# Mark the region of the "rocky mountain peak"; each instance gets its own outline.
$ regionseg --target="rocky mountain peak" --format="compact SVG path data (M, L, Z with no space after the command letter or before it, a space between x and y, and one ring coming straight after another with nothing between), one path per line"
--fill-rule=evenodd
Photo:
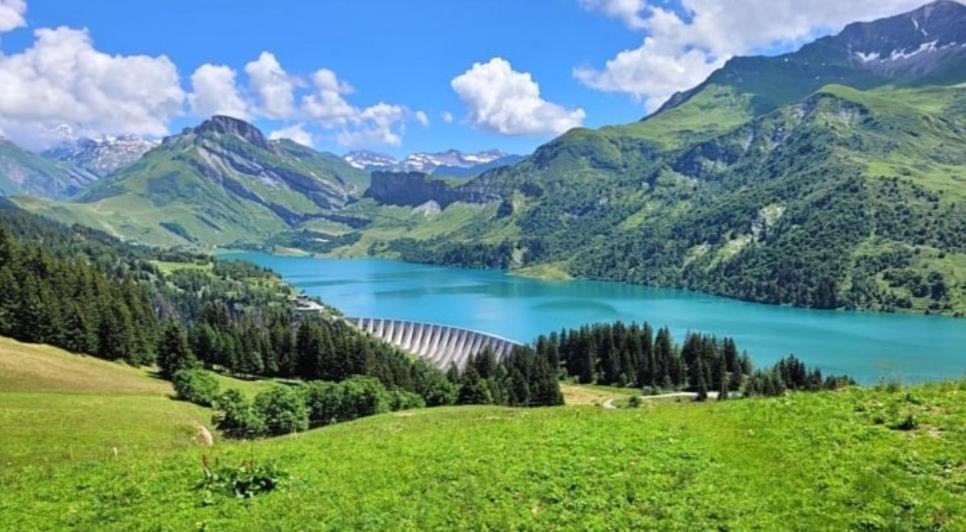
M235 135L260 148L271 151L271 147L268 141L262 132L256 127L250 123L240 119L222 115L215 115L201 124L192 131L199 136L204 136L208 134Z

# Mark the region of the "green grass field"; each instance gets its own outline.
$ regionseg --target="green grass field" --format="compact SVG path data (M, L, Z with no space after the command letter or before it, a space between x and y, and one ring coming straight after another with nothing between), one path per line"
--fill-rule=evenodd
M142 371L4 340L0 354L5 370L24 355L35 362L12 379L0 378L0 427L2 431L0 521L17 529L212 530L370 529L374 530L477 529L846 530L964 530L966 519L966 384L933 384L895 391L864 389L717 403L646 402L638 409L605 410L593 405L521 410L497 407L448 407L381 415L291 436L253 442L218 442L210 451L214 464L273 463L288 474L276 491L244 500L194 489L202 477L201 448L192 444L185 423L206 421L207 411L166 398L167 386ZM60 375L71 359L87 369L81 391ZM99 450L83 460L52 449L68 443ZM81 413L69 400L51 400L55 397L89 397ZM909 430L897 429L910 414L917 425ZM121 445L117 457L106 446ZM585 389L605 396L615 391ZM155 439L156 445L131 445ZM145 407L157 400L157 411ZM64 415L70 422L53 422Z

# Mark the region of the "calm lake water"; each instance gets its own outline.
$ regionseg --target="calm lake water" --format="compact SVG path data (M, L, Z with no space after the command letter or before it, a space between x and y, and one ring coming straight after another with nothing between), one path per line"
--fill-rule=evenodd
M516 277L497 271L457 269L378 259L325 259L277 256L258 253L233 253L223 257L245 260L273 269L300 290L320 298L349 316L387 318L427 322L476 329L524 342L532 341L538 334L594 322L618 320L648 322L657 327L667 325L679 340L689 330L734 337L740 349L746 349L757 365L766 365L791 352L827 373L846 373L867 384L882 378L898 378L905 383L966 376L966 319L920 316L809 310L750 303L684 291L596 281L546 281Z

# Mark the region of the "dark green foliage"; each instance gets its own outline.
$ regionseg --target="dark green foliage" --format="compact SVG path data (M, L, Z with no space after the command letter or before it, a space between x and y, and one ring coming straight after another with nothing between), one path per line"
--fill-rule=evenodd
M497 361L492 351L485 349L469 360L466 369L461 373L453 368L447 377L459 386L457 402L461 404L503 404L511 406L550 406L563 404L563 398L559 388L557 364L559 359L556 350L545 340L538 341L536 349L526 346L517 346L501 360Z
M267 464L257 465L250 462L236 467L222 466L204 470L204 477L195 488L206 492L206 503L212 502L208 496L216 493L231 497L246 499L276 490L288 475L285 471L280 470L273 464Z
M401 390L392 390L388 392L389 398L389 406L391 411L399 411L426 407L426 401L419 395L414 393Z
M0 299L0 335L12 337L22 341L47 343L70 350L113 360L123 360L133 364L151 363L155 359L154 341L158 325L146 291L133 280L130 273L112 277L98 267L77 258L60 258L61 252L52 253L48 245L42 246L15 238L6 228L0 226L0 288L4 296ZM0 222L12 222L5 212Z
M312 427L347 421L367 416L405 408L415 408L425 404L420 396L400 390L387 391L379 381L370 377L355 376L338 383L319 381L309 383L304 389L304 401L309 411L309 416Z
M651 389L688 389L700 393L703 387L706 396L708 390L737 390L751 371L750 365L743 367L733 340L729 338L719 339L690 332L680 348L673 344L670 331L666 328L659 329L655 337L650 324L643 324L615 322L611 324L596 324L541 337L537 341L538 346L543 345L546 351L559 354L567 374L576 378L582 383L593 383L623 387L632 382L636 386Z
M218 429L229 438L251 438L263 435L266 430L265 420L255 411L251 402L238 389L228 389L217 397L214 404L216 411L213 417L213 422Z
M838 376L832 375L823 379L820 369L816 369L809 371L806 365L792 355L782 359L771 368L763 371L756 371L749 379L745 388L745 395L777 396L784 394L787 390L802 391L834 390L842 387L855 385L855 381L847 376Z
M306 405L302 394L297 390L291 387L283 385L275 385L258 393L254 401L254 413L263 420L267 435L279 435L307 430L309 425L309 411Z
M179 371L198 367L198 361L188 344L187 338L181 326L174 321L170 321L163 330L158 347L158 363L162 376L170 379Z
M219 383L213 374L207 371L198 369L183 369L174 373L172 377L172 382L178 398L187 401L204 406L212 406L217 398L219 390Z

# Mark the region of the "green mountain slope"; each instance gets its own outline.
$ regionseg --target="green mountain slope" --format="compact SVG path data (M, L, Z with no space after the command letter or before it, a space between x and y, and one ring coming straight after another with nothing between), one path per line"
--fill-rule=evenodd
M395 235L378 230L380 214L360 237L375 251L423 261L557 271L581 276L684 287L758 301L828 308L906 309L954 314L966 312L966 128L966 89L957 87L885 88L867 91L831 85L794 104L787 105L724 131L695 129L684 107L661 114L652 121L596 131L576 130L538 149L532 157L515 167L492 172L466 185L503 197L501 208L479 210L473 222ZM660 129L683 133L676 142L660 142ZM740 122L740 105L716 110ZM446 210L418 226L447 217Z
M371 221L358 235L340 237L351 245L333 251L337 254L380 253L418 261L515 269L526 274L588 277L688 288L756 301L824 308L850 308L966 315L966 86L965 6L955 1L939 0L907 14L852 26L783 56L735 58L693 90L675 96L660 111L640 122L595 130L575 129L537 149L528 160L438 192L442 213L402 201L411 190L394 192L388 178L373 183L381 208L362 202L344 211ZM470 217L460 202L446 208L454 196L467 203L485 203L496 196L498 208L477 209ZM400 215L400 205L409 205L410 215ZM446 211L462 208L458 217Z
M90 225L124 238L157 245L220 245L261 240L345 204L351 194L357 194L368 178L364 173L349 166L336 156L319 153L286 140L267 141L259 130L244 122L226 117L215 117L198 127L169 138L137 162L96 183L70 204L18 199L20 206L65 222Z
M84 187L95 181L97 176L74 167L67 163L52 161L23 149L6 139L0 137L0 195L27 195L54 198L62 198L72 196Z
M801 99L828 84L842 84L861 89L869 89L885 85L914 86L957 83L966 78L966 47L962 43L966 30L966 6L954 0L937 0L911 12L874 21L850 24L838 35L821 38L794 52L772 57L759 56L734 58L697 87L673 96L654 116L660 116L664 111L688 106L706 92L733 92L745 100L745 108L757 115Z

